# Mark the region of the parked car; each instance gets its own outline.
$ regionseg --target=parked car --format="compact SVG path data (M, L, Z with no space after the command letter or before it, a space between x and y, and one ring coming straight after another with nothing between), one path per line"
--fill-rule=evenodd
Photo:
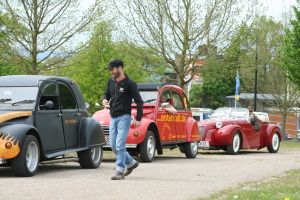
M285 132L284 136L285 134L285 140L292 140L293 139L291 135L292 134L290 134L286 132Z
M297 133L296 138L298 140L300 140L300 133Z
M0 164L11 166L14 173L18 176L33 176L36 172L40 163L44 164L57 162L76 161L84 168L98 168L101 163L103 154L103 148L105 141L103 131L99 122L88 115L87 109L81 92L76 82L68 78L31 75L17 75L13 76L4 76L0 77L0 96ZM64 155L73 152L77 152L78 156L68 157Z
M200 135L197 123L193 117L186 94L181 88L175 85L157 84L138 84L139 91L144 102L143 111L142 125L137 128L132 125L130 128L126 143L127 150L133 155L139 155L143 162L151 162L154 158L156 149L159 155L163 154L163 148L173 149L179 147L181 152L185 154L187 158L195 158L198 151L198 143L200 140ZM93 114L93 118L97 119L101 124L108 144L104 146L104 150L111 150L109 143L109 125L110 119L109 108L105 108ZM177 111L176 115L167 111L168 105L172 105ZM132 103L132 120L136 115L136 104Z
M209 117L211 118L198 123L201 135L202 140L199 144L199 147L203 149L217 150L222 149L226 151L230 154L234 155L239 153L240 149L260 149L266 147L270 153L276 153L279 149L282 138L282 134L278 126L270 124L266 121L262 121L262 125L260 131L255 131L250 123L249 114L248 109L244 108L219 108Z

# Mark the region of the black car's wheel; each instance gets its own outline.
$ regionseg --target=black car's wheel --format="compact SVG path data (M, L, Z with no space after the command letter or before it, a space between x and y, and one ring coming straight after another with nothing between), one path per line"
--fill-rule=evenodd
M38 168L39 164L40 156L40 150L38 141L35 136L29 135L27 135L21 148L21 150L18 156L12 159L11 158L11 163L12 169L16 176L27 177L33 176L36 172Z
M94 148L93 148L78 152L79 162L80 166L83 168L87 168L91 169L94 168L98 168L100 165L102 161L103 153L103 147L99 146Z
M185 155L186 155L186 158L195 158L198 152L198 142L196 141L194 142L189 142L184 144L183 146Z
M267 147L267 148L270 154L271 153L277 153L279 149L280 145L280 138L278 132L275 132L272 137L272 144L268 146Z
M234 134L232 141L232 144L231 144L227 146L227 150L228 154L233 155L234 155L238 154L241 146L241 140L240 135L238 131L237 130Z
M147 134L144 141L141 143L140 148L140 157L143 162L152 162L154 158L155 154L156 144L155 137L153 132L149 130L148 132L147 130Z

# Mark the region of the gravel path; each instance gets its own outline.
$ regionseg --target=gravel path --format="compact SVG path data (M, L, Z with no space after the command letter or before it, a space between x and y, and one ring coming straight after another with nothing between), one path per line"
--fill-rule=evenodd
M9 168L0 168L0 193L1 199L16 199L21 200L26 199L30 200L37 199L41 200L46 199L64 200L83 199L116 200L152 200L156 199L163 200L182 200L197 199L197 197L204 197L229 187L235 187L240 183L248 181L261 181L282 173L287 170L294 169L300 169L300 152L279 152L275 155L262 150L258 151L242 151L238 156L227 155L225 152L207 153L201 150L196 159L186 159L185 157L163 156L157 156L153 163L141 163L139 167L129 176L125 180L119 181L113 181L109 179L115 172L115 165L113 159L107 159L104 155L104 160L99 168L94 170L81 169L78 163L68 163L52 165L44 165L40 167L36 175L30 178L23 178L15 177Z

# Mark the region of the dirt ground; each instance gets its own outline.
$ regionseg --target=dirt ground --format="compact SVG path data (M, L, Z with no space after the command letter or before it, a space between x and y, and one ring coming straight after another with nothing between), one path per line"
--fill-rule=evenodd
M141 163L138 168L134 170L132 174L121 181L114 181L110 180L111 176L115 173L115 167L114 158L110 155L105 154L101 166L97 169L81 169L78 163L69 163L46 165L41 165L37 173L34 177L26 178L15 177L10 168L4 167L0 167L0 193L1 199L29 199L48 199L71 200L75 199L128 200L151 200L155 199L164 200L183 200L196 199L199 197L204 197L229 187L235 187L240 183L248 181L261 181L283 173L287 170L300 168L300 152L280 152L273 154L263 150L255 151L243 151L238 155L227 155L224 151L212 152L199 150L199 153L195 159L186 159L181 153L176 156L172 155L156 156L155 160L151 163Z

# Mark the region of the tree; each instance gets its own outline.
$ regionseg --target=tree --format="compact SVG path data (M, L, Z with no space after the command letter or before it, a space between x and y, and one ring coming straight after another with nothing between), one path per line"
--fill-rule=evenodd
M145 82L145 78L150 75L148 70L145 70L145 67L155 65L155 63L148 63L145 61L128 54L128 47L125 43L112 41L112 33L115 29L111 26L111 22L101 22L96 24L95 24L92 32L92 36L88 42L88 48L81 52L74 55L68 62L69 67L60 68L56 68L47 71L47 75L65 76L74 79L80 87L86 102L90 103L90 113L94 113L97 108L93 105L97 102L101 104L103 95L107 84L107 81L110 76L107 70L105 69L110 60L117 58L120 58L125 62L124 71L128 76L137 82ZM136 46L135 49L139 49Z
M274 70L277 71L277 62L279 62L282 42L283 32L283 27L281 22L277 22L272 18L268 18L265 16L260 16L250 25L248 27L247 35L244 36L244 40L241 48L247 52L239 58L241 67L240 72L241 79L243 83L240 90L242 92L250 93L254 93L255 79L255 71L257 71L257 93L270 93L268 86L268 81L269 77L276 79L275 73L271 72Z
M122 0L114 3L119 11L126 21L126 27L122 27L127 38L136 44L140 44L164 58L165 63L169 65L178 75L177 81L179 86L183 87L193 79L194 75L199 72L198 67L196 63L202 54L204 49L210 51L212 46L224 46L228 45L228 39L237 28L247 19L250 20L252 15L246 15L242 16L241 12L247 10L247 13L254 13L244 8L255 8L255 0L248 3L250 1L224 0L212 0L208 1L192 0L173 1L167 0ZM207 48L198 48L204 44ZM185 79L189 75L190 78Z
M300 72L299 68L300 64L300 7L299 9L300 4L300 0L297 0L298 4L298 7L294 6L293 7L295 18L294 20L291 20L291 25L292 27L290 31L290 29L286 29L286 35L284 39L283 48L282 63L282 67L288 71L286 75L291 81L299 87L300 87Z
M231 40L235 40L234 45L230 46L226 51L224 55L210 55L206 61L206 65L202 66L200 70L202 75L203 84L199 85L193 85L191 90L191 94L190 98L192 106L201 107L208 107L214 109L226 105L225 97L234 93L235 89L236 80L235 79L237 72L240 68L240 58L243 53L246 53L240 48L241 42L240 32L237 37L236 37Z
M84 31L92 21L99 8L99 4L98 0L91 6L91 8L83 13L80 13L78 7L78 0L26 0L14 1L4 0L0 3L5 13L8 17L7 19L1 18L1 23L5 26L5 30L9 32L9 41L1 41L0 49L10 56L0 57L11 63L14 63L21 66L24 73L31 74L37 74L62 62L79 50L76 46L76 40L80 39L75 37ZM12 42L12 45L8 45L8 42ZM9 49L5 48L8 46L12 47ZM56 59L52 59L55 55Z
M281 113L282 117L282 132L285 133L287 116L289 112L291 112L294 108L299 106L300 93L295 84L292 83L287 77L283 75L287 73L288 72L277 65L273 65L274 70L270 71L270 75L266 81L267 83L266 87L275 100L276 101L269 101L268 104L269 105L276 109Z
M3 59L0 59L0 72L0 76L7 75L17 74L20 72L17 70L17 66L14 65L10 63ZM1 19L0 22L0 45L5 43L7 44L6 48L9 49L12 44L11 43L9 39L9 35L7 31L5 30L4 26L1 22ZM0 58L2 57L2 58L7 56L7 52L2 50L0 47ZM6 15L3 15L0 11L0 19L5 18L8 20Z

